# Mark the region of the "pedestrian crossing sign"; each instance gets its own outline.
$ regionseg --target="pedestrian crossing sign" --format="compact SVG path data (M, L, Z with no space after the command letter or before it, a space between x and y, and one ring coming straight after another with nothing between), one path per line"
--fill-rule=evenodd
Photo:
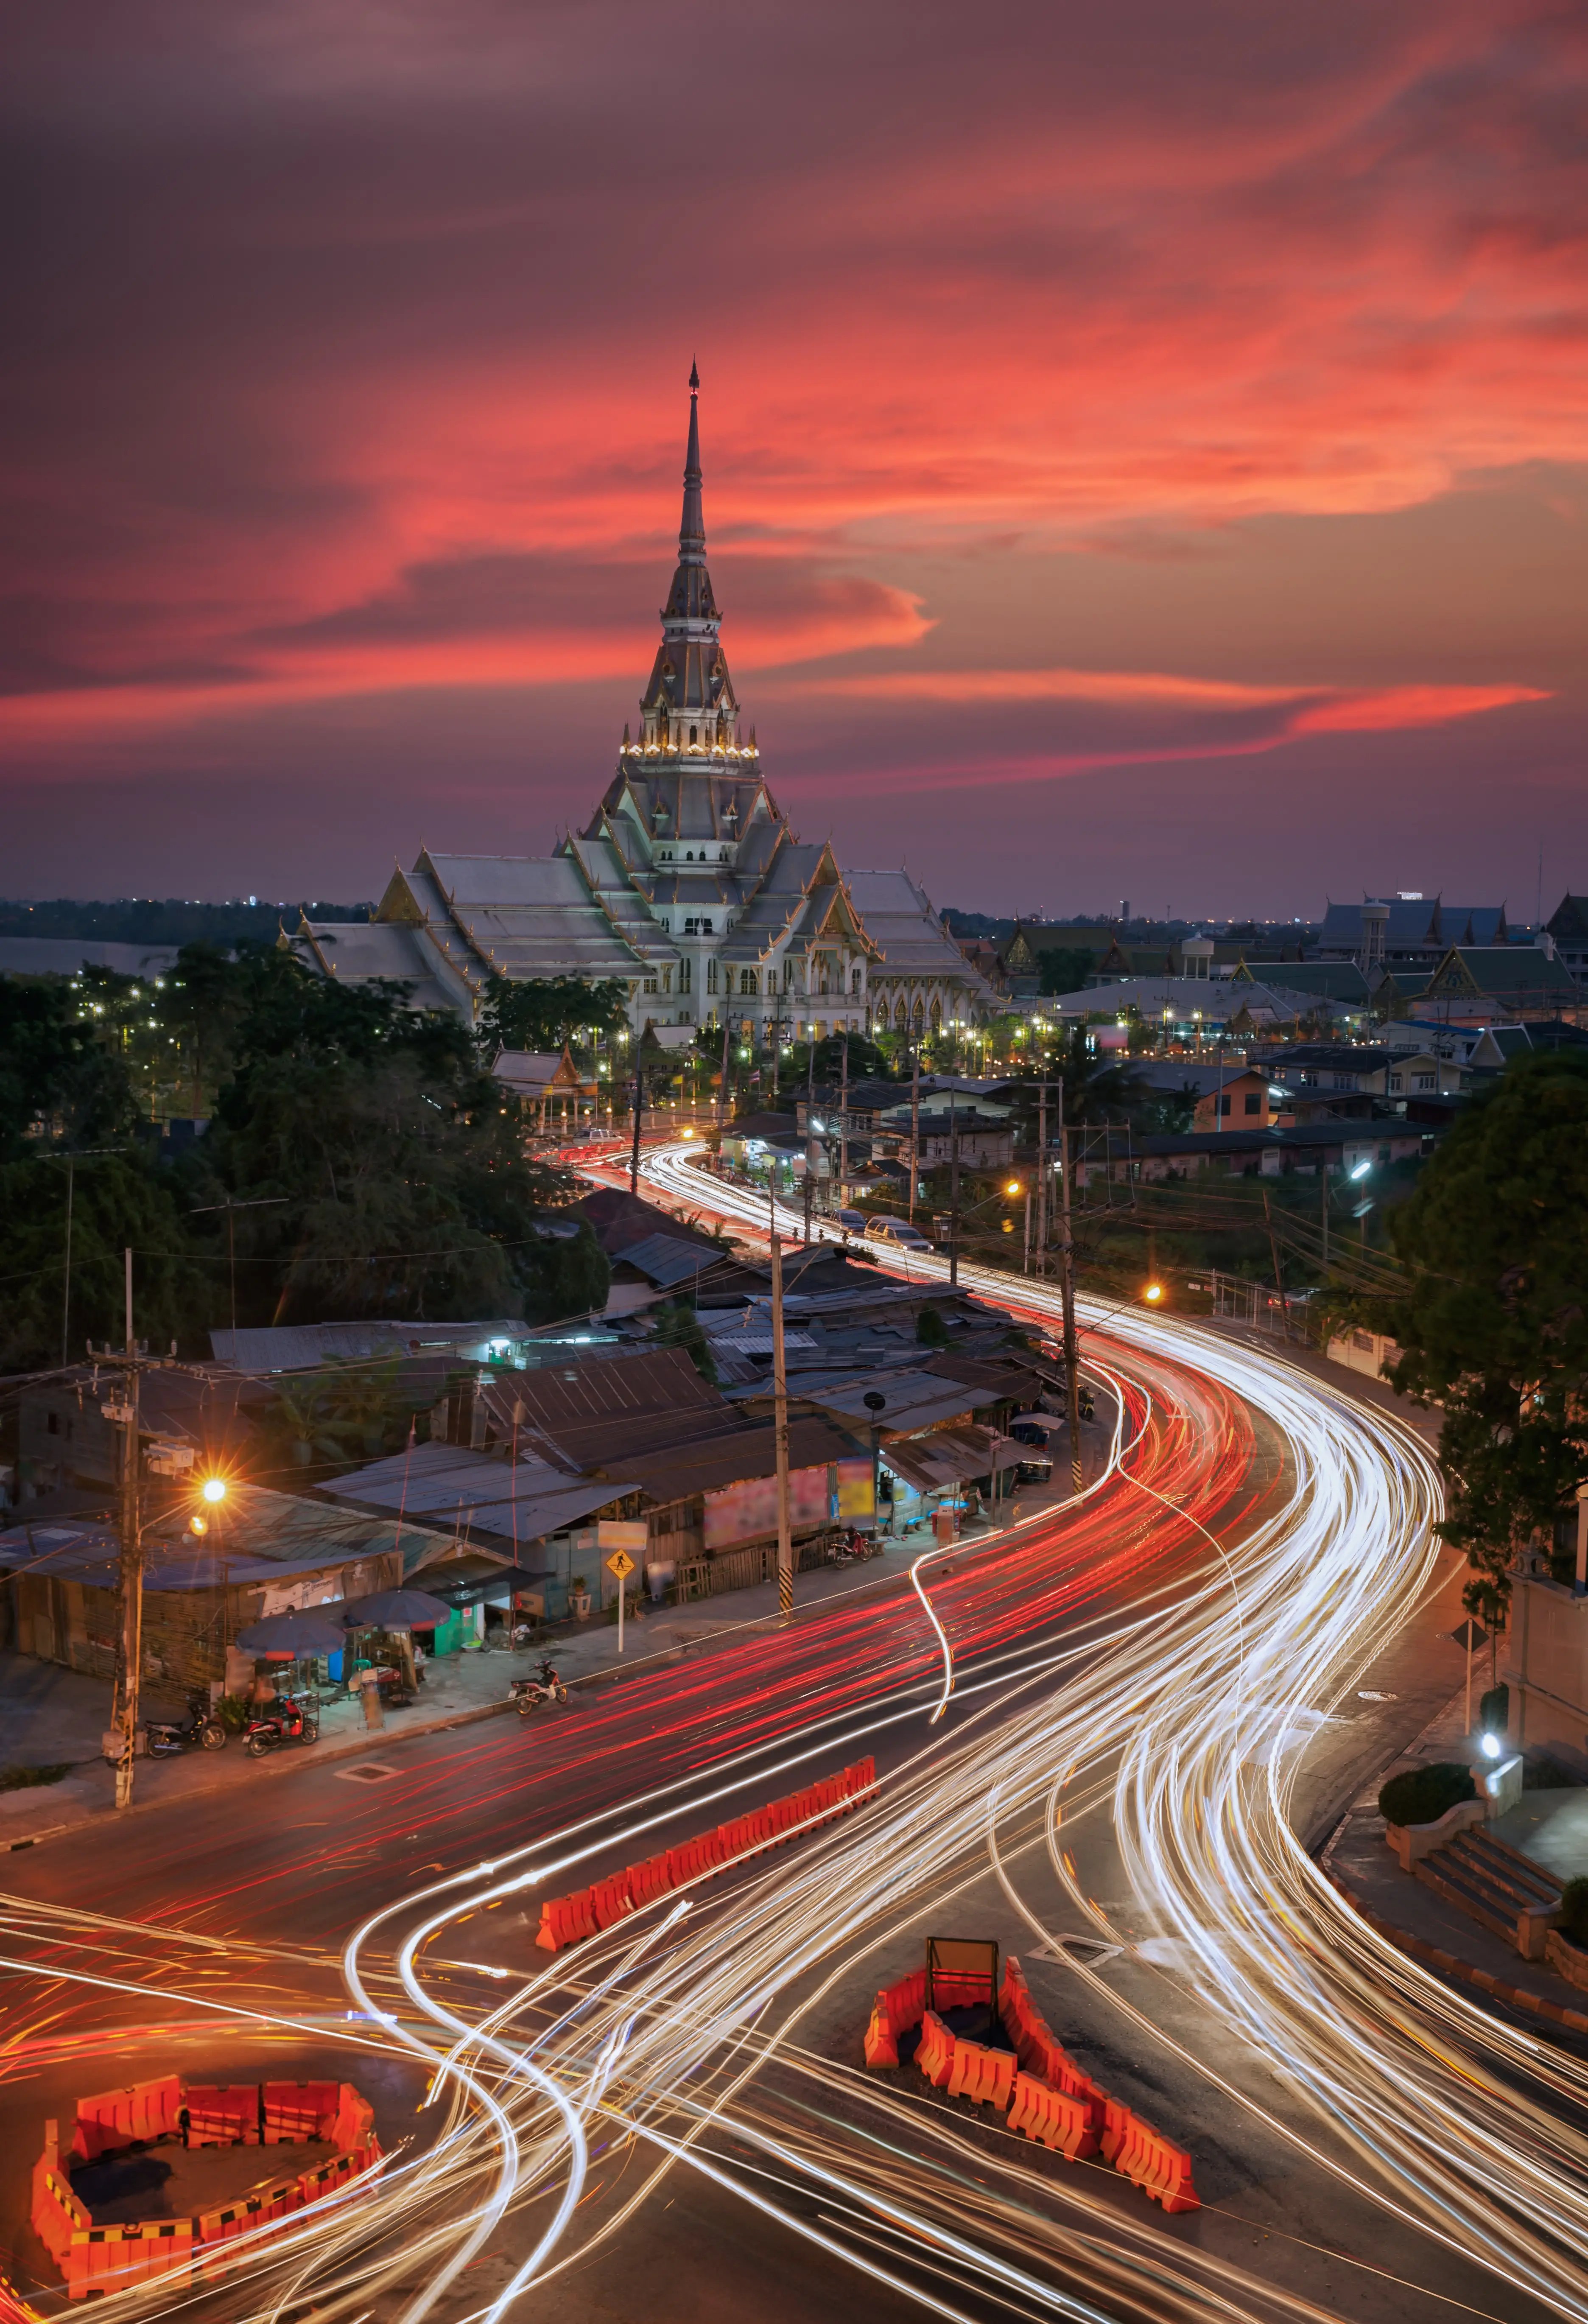
M605 1561L606 1569L621 1582L635 1571L634 1562L624 1550L620 1549Z

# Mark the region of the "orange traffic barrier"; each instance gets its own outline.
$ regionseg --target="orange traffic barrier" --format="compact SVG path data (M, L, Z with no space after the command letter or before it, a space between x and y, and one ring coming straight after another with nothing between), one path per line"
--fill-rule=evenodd
M1103 2153L1119 2172L1168 2212L1185 2212L1200 2207L1192 2181L1192 2162L1189 2153L1168 2142L1147 2122L1119 2103L1110 2099L1103 2141Z
M92 2217L72 2190L68 2172L60 2164L58 2125L52 2120L47 2123L44 2151L33 2167L29 2223L59 2267L75 2233L88 2230Z
M853 1809L876 1787L874 1759L869 1757L821 1783L774 1803L571 1895L543 1899L536 1947L554 1952L608 1927L632 1911L706 1876Z
M919 1970L877 1994L864 2043L865 2061L869 2068L897 2067L900 2062L897 2045L900 2034L920 2024L925 2006L925 1971Z
M260 2087L254 2085L226 2086L187 2085L184 2093L187 2141L189 2147L260 2144Z
M180 2135L181 2080L174 2076L78 2099L72 2148L73 2159L88 2162L113 2149Z
M1006 1960L999 2006L1005 2028L1025 2071L1085 2104L1094 2139L1102 2134L1106 2097L1083 2071L1050 2032L1032 2001L1017 1958L1011 1956ZM1096 2152L1095 2144L1086 2151Z
M915 2054L915 2063L935 2088L946 2088L952 2075L956 2051L955 2036L935 2012L926 2011L922 2016L920 2038Z
M341 2086L334 2082L288 2083L268 2081L262 2086L262 2122L263 2144L270 2145L306 2143L312 2139L328 2137L341 2102Z
M1008 2126L1076 2162L1097 2153L1098 2142L1089 2105L1021 2070L1014 2075L1007 2121Z

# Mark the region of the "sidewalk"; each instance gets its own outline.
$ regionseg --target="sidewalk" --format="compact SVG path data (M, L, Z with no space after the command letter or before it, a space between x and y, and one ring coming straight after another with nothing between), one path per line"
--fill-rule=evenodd
M359 1702L326 1702L319 1714L320 1740L310 1748L285 1748L262 1763L250 1758L237 1737L220 1753L192 1752L173 1759L137 1761L134 1812L149 1811L288 1771L510 1713L509 1680L534 1674L543 1650L571 1686L605 1685L705 1654L723 1652L762 1633L778 1620L777 1581L679 1606L630 1614L620 1659L615 1620L602 1618L554 1634L546 1647L463 1653L429 1662L419 1699L406 1710L387 1710L383 1729L366 1729ZM115 1774L98 1754L111 1706L107 1683L15 1655L0 1653L0 1766L70 1765L71 1773L52 1785L0 1793L0 1850L28 1847L115 1812ZM797 1575L795 1621L836 1600L900 1583L918 1559L934 1548L925 1529L901 1541L887 1536L882 1554L864 1563L816 1569ZM1012 1528L977 1526L934 1562L956 1563L1004 1542ZM1066 1487L1021 1488L1014 1501L1021 1528L1066 1497ZM147 1704L152 1716L180 1710L174 1699L151 1694Z
M1464 1688L1451 1698L1398 1760L1387 1764L1359 1793L1319 1859L1325 1870L1351 1903L1380 1932L1425 1965L1524 2015L1588 2035L1588 1997L1542 1962L1523 1961L1511 1947L1416 1878L1403 1872L1386 1842L1384 1822L1377 1809L1377 1793L1389 1775L1427 1762L1464 1757ZM1573 1788L1525 1793L1522 1801L1491 1827L1497 1837L1542 1864L1559 1879L1588 1869L1588 1790Z

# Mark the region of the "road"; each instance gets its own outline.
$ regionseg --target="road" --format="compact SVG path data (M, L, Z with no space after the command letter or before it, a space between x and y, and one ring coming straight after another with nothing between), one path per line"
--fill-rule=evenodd
M95 1831L91 1847L13 1860L5 1954L16 1971L2 2122L11 2153L69 2091L178 2062L206 2078L329 2068L365 2081L403 2145L384 2183L303 2238L290 2301L274 2258L200 2314L456 2319L528 2310L522 2285L591 2318L831 2311L1133 2316L1583 2314L1583 2144L1562 2119L1587 2096L1577 2060L1498 2027L1359 1929L1292 1839L1286 1812L1311 1728L1361 1677L1426 1583L1437 1480L1406 1432L1279 1365L1180 1324L1130 1314L1089 1317L1088 1362L1119 1390L1119 1457L1085 1502L984 1553L928 1558L920 1578L952 1647L952 1681L931 1622L908 1583L864 1591L721 1655L630 1677L552 1725L392 1742L381 1783L305 1763L269 1790L269 1812L238 1833L229 1803ZM1197 2156L1205 2210L1167 2222L1105 2171L1065 2168L979 2119L854 2065L871 1989L918 1960L922 1934L939 1915L1019 1949L1066 2039ZM870 1749L883 1782L863 1812L551 1962L531 1944L539 1902ZM663 1153L648 1166L676 1193L683 1158ZM689 1172L691 1206L717 1196Z

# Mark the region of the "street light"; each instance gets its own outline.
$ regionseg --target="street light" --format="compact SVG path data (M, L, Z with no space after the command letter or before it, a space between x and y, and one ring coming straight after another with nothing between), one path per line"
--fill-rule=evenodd
M1156 1281L1145 1286L1142 1296L1147 1303L1156 1305L1164 1298L1164 1286Z
M216 1504L225 1499L228 1491L226 1479L217 1475L212 1475L204 1480L200 1489L201 1498L208 1503Z

